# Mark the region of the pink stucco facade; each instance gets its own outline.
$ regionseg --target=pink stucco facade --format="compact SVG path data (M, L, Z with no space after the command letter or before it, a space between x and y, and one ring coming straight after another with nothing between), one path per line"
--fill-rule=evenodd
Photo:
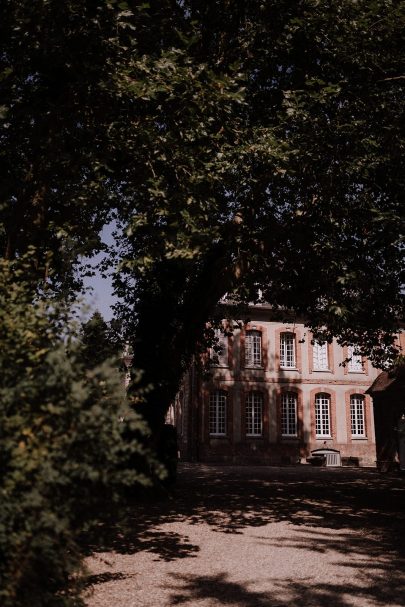
M272 320L271 310L265 306L254 306L250 311L250 322L234 332L224 343L224 350L206 377L194 366L186 376L172 412L172 418L178 429L181 458L210 462L272 464L304 463L313 450L324 448L338 450L344 464L348 459L362 466L374 466L376 458L374 422L371 398L365 393L379 373L367 360L357 358L356 364L342 366L348 350L340 346L335 340L314 357L313 337L303 322L284 322Z

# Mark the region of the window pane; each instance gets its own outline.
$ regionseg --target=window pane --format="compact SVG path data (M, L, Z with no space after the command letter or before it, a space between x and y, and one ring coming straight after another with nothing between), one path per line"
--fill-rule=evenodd
M217 341L215 350L212 346L210 353L211 363L212 366L228 366L228 337L221 332L218 328L215 332L215 336L218 341Z
M261 366L262 362L262 345L261 332L257 331L246 331L245 348L245 366Z
M280 338L280 366L286 368L296 368L295 353L295 334L287 332L285 333L281 333Z
M364 407L364 397L361 395L353 395L350 399L350 408L351 428L351 432L352 436L366 436L365 430Z
M316 395L315 402L315 417L316 435L317 437L330 436L330 398L328 394L321 393Z
M348 370L351 372L363 372L362 356L358 354L355 353L355 349L354 346L348 346L348 358L350 358L348 365Z
M209 422L209 433L212 435L226 435L226 414L227 394L223 391L216 391L210 394Z
M281 408L281 416L282 436L297 436L297 395L294 393L285 393L282 395Z
M247 395L246 402L246 431L247 435L256 436L262 435L262 427L263 405L263 397L262 393L258 392L251 392Z
M313 345L313 370L328 370L329 366L328 359L328 346L327 342L321 343L315 341Z

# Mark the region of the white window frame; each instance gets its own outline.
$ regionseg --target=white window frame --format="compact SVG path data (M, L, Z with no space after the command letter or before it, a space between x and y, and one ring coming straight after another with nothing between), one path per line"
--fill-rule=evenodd
M247 330L245 337L245 367L262 367L262 335L261 331L255 330Z
M329 361L328 342L320 342L314 339L313 346L313 371L329 371Z
M226 436L227 432L227 405L228 395L226 391L222 390L216 390L210 393L209 412L209 436Z
M280 368L285 369L296 369L296 356L295 333L288 331L280 333Z
M264 400L262 392L252 391L246 395L245 414L246 412L246 436L253 437L259 437L263 435L263 410Z
M348 363L348 372L357 373L364 373L364 369L362 357L361 355L356 353L355 347L353 345L349 345L347 351L349 360Z
M283 437L297 437L297 410L298 398L296 392L283 392L281 396L281 433Z
M331 438L331 398L329 394L325 393L317 393L315 396L315 430L316 438Z
M366 431L365 408L365 397L360 394L355 394L350 396L350 412L351 434L352 438L366 438Z

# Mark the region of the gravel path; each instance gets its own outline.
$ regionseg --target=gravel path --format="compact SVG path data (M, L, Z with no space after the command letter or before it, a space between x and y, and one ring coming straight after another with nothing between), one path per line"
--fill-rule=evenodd
M119 522L104 529L87 563L90 569L88 607L167 607L177 605L188 607L217 607L222 604L231 607L405 607L405 479L380 476L375 471L348 469L320 469L309 467L230 467L184 464L180 467L179 480L172 495L157 501L134 505L127 513L122 513Z

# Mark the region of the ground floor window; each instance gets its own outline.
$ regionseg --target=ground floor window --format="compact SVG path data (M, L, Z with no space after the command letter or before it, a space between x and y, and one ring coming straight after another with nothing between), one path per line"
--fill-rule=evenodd
M322 438L323 437L331 437L330 412L330 395L323 393L318 393L315 398L315 425L316 437Z
M282 436L297 436L297 395L292 392L282 393L281 402L281 426Z
M351 433L352 437L366 437L365 427L364 404L364 396L358 394L350 396L350 407L351 429Z
M227 398L227 392L220 390L211 393L210 397L209 418L209 431L210 435L221 436L226 436L226 420Z
M263 431L263 394L259 392L249 392L246 398L246 432L247 436L261 436Z

